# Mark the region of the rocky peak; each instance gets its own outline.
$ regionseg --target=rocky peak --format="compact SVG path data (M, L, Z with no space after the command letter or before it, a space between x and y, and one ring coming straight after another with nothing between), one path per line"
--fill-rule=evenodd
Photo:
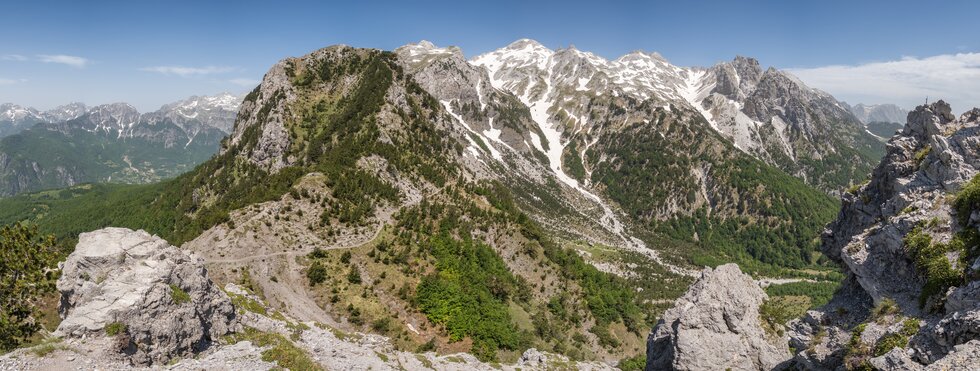
M137 124L140 120L140 113L130 104L121 102L96 106L91 108L86 114L79 117L68 122L68 126L82 129L93 132L98 132L120 136L128 129Z
M711 68L709 74L714 75L715 79L714 87L711 92L720 94L728 98L738 102L743 101L747 96L753 92L763 73L758 61L756 59L741 56L737 56L732 62L721 63L716 65Z
M24 107L10 103L0 104L0 119L7 121L14 122L32 118L39 118L40 116L38 111L29 107Z
M930 136L943 134L952 128L950 124L955 118L948 103L940 100L929 105L920 106L908 114L908 119L902 133L907 136L912 136L921 141L926 141ZM968 115L964 114L964 119Z
M60 122L70 120L79 117L87 112L88 108L84 103L78 102L73 102L59 106L44 112L44 115L48 122Z
M208 127L217 129L224 133L230 133L232 128L244 95L234 95L227 92L212 96L194 96L162 106L159 111L149 114L148 121L155 121L161 119L167 119L185 131L190 139L198 132Z
M434 60L438 60L450 58L466 61L462 52L457 46L452 46L441 48L426 40L423 40L418 43L405 45L394 50L399 56L401 60L412 66L421 64L430 63Z

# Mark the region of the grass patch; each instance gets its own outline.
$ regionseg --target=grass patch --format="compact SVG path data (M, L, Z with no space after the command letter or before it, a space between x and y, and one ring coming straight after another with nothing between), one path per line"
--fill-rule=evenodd
M291 370L323 370L323 368L312 359L307 353L281 334L261 332L253 328L247 327L244 332L234 334L226 336L226 340L232 344L242 341L249 341L259 347L271 347L262 352L262 360L268 362L276 362L278 366Z
M919 274L923 276L926 282L923 287L919 299L920 308L924 308L931 298L941 295L949 288L957 285L963 281L965 263L960 261L955 268L946 256L951 253L958 253L961 259L965 258L966 244L976 240L976 233L967 232L958 234L948 243L933 242L931 235L925 232L922 227L918 226L904 238L904 242L907 254L911 257ZM940 307L940 303L935 303L934 309Z
M120 322L113 322L105 325L104 330L107 336L115 336L124 332L127 330L127 326Z
M931 151L931 147L930 145L926 145L926 146L917 151L914 155L914 160L917 166L921 165L921 164L926 157Z
M790 296L807 296L810 300L810 305L808 309L819 307L825 305L832 297L834 293L840 287L840 282L831 281L811 282L802 281L784 284L772 285L765 288L766 293L771 297Z
M186 303L191 301L191 298L189 294L178 286L174 284L170 284L171 293L171 297L174 302L179 305L180 304Z
M29 352L33 354L38 358L42 358L58 350L66 350L71 349L61 343L62 338L51 337L45 339L39 344L29 349Z
M416 354L415 356L418 361L423 364L424 367L431 369L433 369L433 363L426 357L420 354Z
M234 306L240 310L255 313L266 316L268 315L267 311L264 305L259 302L244 295L241 295L225 291L231 299Z

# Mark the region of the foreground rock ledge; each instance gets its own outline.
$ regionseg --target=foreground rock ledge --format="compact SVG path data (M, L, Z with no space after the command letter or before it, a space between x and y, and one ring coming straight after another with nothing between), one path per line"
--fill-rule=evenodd
M104 334L115 337L118 350L136 364L144 365L165 363L174 358L197 353L207 348L216 339L232 331L236 324L236 315L230 298L210 280L202 261L146 232L119 228L108 228L81 234L75 250L62 265L62 275L56 284L61 296L60 312L63 319L57 330L57 335L74 337L97 336Z
M646 370L768 370L782 368L791 356L783 339L766 335L759 320L759 307L768 298L764 291L747 275L742 273L735 264L726 264L713 269L705 269L698 280L665 314L648 338Z

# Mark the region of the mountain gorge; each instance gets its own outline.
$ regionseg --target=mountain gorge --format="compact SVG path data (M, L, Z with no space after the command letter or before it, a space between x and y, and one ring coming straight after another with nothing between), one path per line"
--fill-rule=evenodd
M773 284L813 307L822 304L813 292L835 290L840 277L828 259L819 257L820 233L839 211L833 196L864 179L885 148L842 103L783 72L743 57L708 68L677 67L655 53L635 52L612 61L572 48L553 50L527 39L467 60L460 49L421 42L389 51L332 46L276 63L237 107L231 99L193 98L144 115L125 105L98 106L64 122L40 125L2 140L0 147L27 151L28 137L83 136L96 146L70 146L71 151L122 142L132 146L118 155L101 148L93 154L62 153L57 161L90 155L110 164L107 169L82 173L93 180L165 181L139 186L90 185L22 195L0 201L0 222L28 221L72 246L79 233L111 226L145 230L202 259L212 279L230 295L245 326L238 334L288 334L288 343L327 366L342 365L340 357L320 351L310 337L352 333L382 334L391 348L366 355L383 368L397 368L406 357L434 361L428 352L473 354L472 362L527 362L531 348L565 356L566 367L597 367L622 361L641 362L649 330L664 316L683 318L683 310L668 310L678 298L696 303L703 297L683 294L700 275L699 268L736 262L753 277L742 277L722 267L725 279L755 285L766 279L788 278L787 285ZM20 169L45 169L57 179L48 183L16 180L10 191L80 183L72 169L21 160ZM203 161L197 167L157 166L161 151ZM745 313L760 308L766 294L754 286ZM144 366L187 356L183 353L156 355L154 360L128 359ZM231 346L229 339L213 339L219 352ZM279 330L262 327L271 319L282 322ZM117 157L130 166L120 171ZM755 326L759 317L740 322Z
M221 141L233 124L241 97L228 94L211 97L196 97L164 106L158 111L142 114L126 103L107 104L88 108L79 103L63 106L43 113L10 105L5 117L14 118L9 125L20 129L0 139L0 196L8 196L29 191L70 186L90 182L148 183L175 176L191 169L215 153Z

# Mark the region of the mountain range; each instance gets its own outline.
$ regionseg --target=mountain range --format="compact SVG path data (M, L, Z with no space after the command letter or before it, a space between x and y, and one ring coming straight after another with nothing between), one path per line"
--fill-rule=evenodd
M88 107L80 103L73 103L43 112L10 104L1 105L0 131L4 134L0 141L0 196L7 196L27 191L70 186L81 183L96 182L146 183L178 175L191 169L211 156L217 149L222 139L231 129L242 97L229 94L215 96L193 97L161 107L158 111L142 114L129 104L117 103Z
M868 124L875 122L883 122L904 124L909 111L892 104L887 104L867 105L859 103L853 106L845 105L861 122Z
M119 241L121 250L152 244L166 251L164 270L160 288L146 304L115 301L114 284L72 272L59 287L98 287L96 296L63 291L64 335L109 327L116 320L128 336L118 338L129 362L144 365L178 362L200 352L185 344L215 342L207 357L243 350L241 340L287 348L262 356L265 361L290 353L289 363L345 369L369 364L388 369L415 362L448 368L446 355L461 352L467 368L488 369L497 361L511 368L564 366L600 369L616 364L678 364L691 354L747 354L765 349L754 368L788 362L785 303L804 310L826 305L845 278L837 262L847 261L845 289L874 291L875 282L853 277L858 257L840 253L838 237L824 230L830 222L843 239L878 219L863 216L848 224L853 209L896 187L864 182L872 171L880 179L885 145L845 104L784 72L743 56L708 68L675 66L657 53L635 52L611 61L573 47L553 50L527 38L468 60L460 49L421 42L386 51L337 45L278 61L243 99L224 140L219 124L202 124L203 113L175 107L201 107L202 103L170 104L158 113L141 115L123 105L106 106L60 123L39 125L5 140L36 132L90 136L174 152L214 143L216 154L184 173L153 184L128 186L94 184L0 199L0 223L27 221L71 244L80 233L110 226L144 230L158 236L112 228L84 235L71 262L99 259L84 254L107 241ZM160 312L157 302L174 308L166 313L222 315L199 319L218 335L152 325L133 313ZM125 272L138 262L107 257L98 267ZM711 340L715 331L727 337L714 348L688 351L687 345ZM919 143L912 150L887 152L907 162L925 147ZM166 244L194 253L201 261L187 261ZM840 215L835 195L845 196L847 215ZM106 308L107 314L85 317L85 308ZM809 346L818 340L796 336L792 341ZM674 349L651 359L647 349ZM756 328L768 322L777 336ZM953 160L924 153L931 162ZM323 351L325 344L350 352Z

